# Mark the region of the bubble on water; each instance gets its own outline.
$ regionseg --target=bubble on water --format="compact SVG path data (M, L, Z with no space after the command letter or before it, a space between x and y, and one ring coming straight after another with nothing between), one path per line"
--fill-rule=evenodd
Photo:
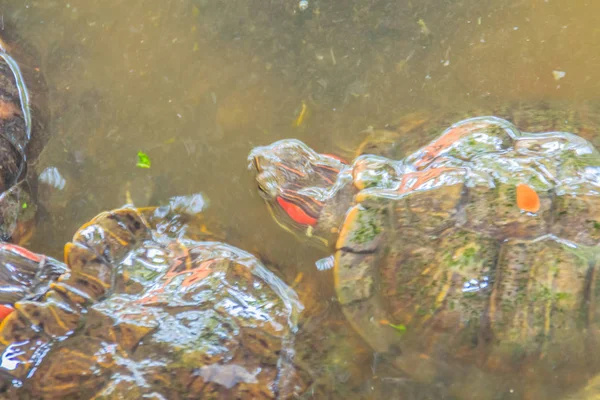
M309 4L307 0L301 0L298 6L301 11L306 11L304 10L308 9Z

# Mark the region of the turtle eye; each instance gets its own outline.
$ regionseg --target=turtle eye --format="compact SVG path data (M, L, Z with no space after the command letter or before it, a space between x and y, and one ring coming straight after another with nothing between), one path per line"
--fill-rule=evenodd
M259 173L256 178L257 185L262 194L264 194L267 198L276 197L278 190L278 183L277 178L273 172L267 170Z

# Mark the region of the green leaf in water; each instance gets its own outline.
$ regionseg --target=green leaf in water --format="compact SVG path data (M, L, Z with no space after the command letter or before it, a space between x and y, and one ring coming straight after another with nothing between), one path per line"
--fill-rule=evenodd
M136 166L140 168L150 168L151 166L151 162L147 154L141 151L138 151L137 156L138 160Z
M22 207L22 209L26 209L28 208L28 204L25 202L23 202Z
M389 323L389 326L395 329L401 335L405 333L407 329L405 325L401 324L395 324Z

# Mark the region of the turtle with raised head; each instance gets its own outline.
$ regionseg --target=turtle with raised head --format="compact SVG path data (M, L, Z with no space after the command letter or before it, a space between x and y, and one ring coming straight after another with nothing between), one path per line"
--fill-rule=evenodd
M220 242L173 239L168 228L163 232L152 229L146 219L136 209L126 208L103 213L82 227L65 247L66 272L34 295L21 297L0 324L0 396L4 399L115 399L287 398L302 392L309 383L307 375L292 364L291 347L297 314L302 307L295 293L250 254Z
M280 224L320 238L335 250L334 273L337 298L348 320L375 351L383 354L404 372L422 382L446 382L450 392L462 399L560 398L582 386L600 371L598 356L600 247L600 154L588 141L574 134L560 132L524 133L508 121L494 117L482 117L459 121L426 146L400 161L372 155L359 156L350 166L318 153L297 140L285 140L252 150L249 158L256 171L257 186ZM593 389L577 398L592 399Z

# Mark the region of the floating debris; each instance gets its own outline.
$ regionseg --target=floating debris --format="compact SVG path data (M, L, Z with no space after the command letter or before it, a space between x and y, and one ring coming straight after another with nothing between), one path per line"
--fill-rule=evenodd
M138 151L137 156L138 160L136 166L140 168L150 168L151 166L151 162L147 154L141 151Z
M565 77L566 76L566 72L557 70L553 70L552 73L553 76L556 81L557 81Z
M431 32L427 26L423 19L419 19L418 22L417 22L421 29L421 33L425 36L430 36L431 34Z
M308 109L306 104L303 100L300 112L298 116L295 121L294 120L293 126L298 128L299 127L301 126L306 116Z
M301 0L298 6L301 11L304 11L308 9L309 5L308 1L306 0Z

